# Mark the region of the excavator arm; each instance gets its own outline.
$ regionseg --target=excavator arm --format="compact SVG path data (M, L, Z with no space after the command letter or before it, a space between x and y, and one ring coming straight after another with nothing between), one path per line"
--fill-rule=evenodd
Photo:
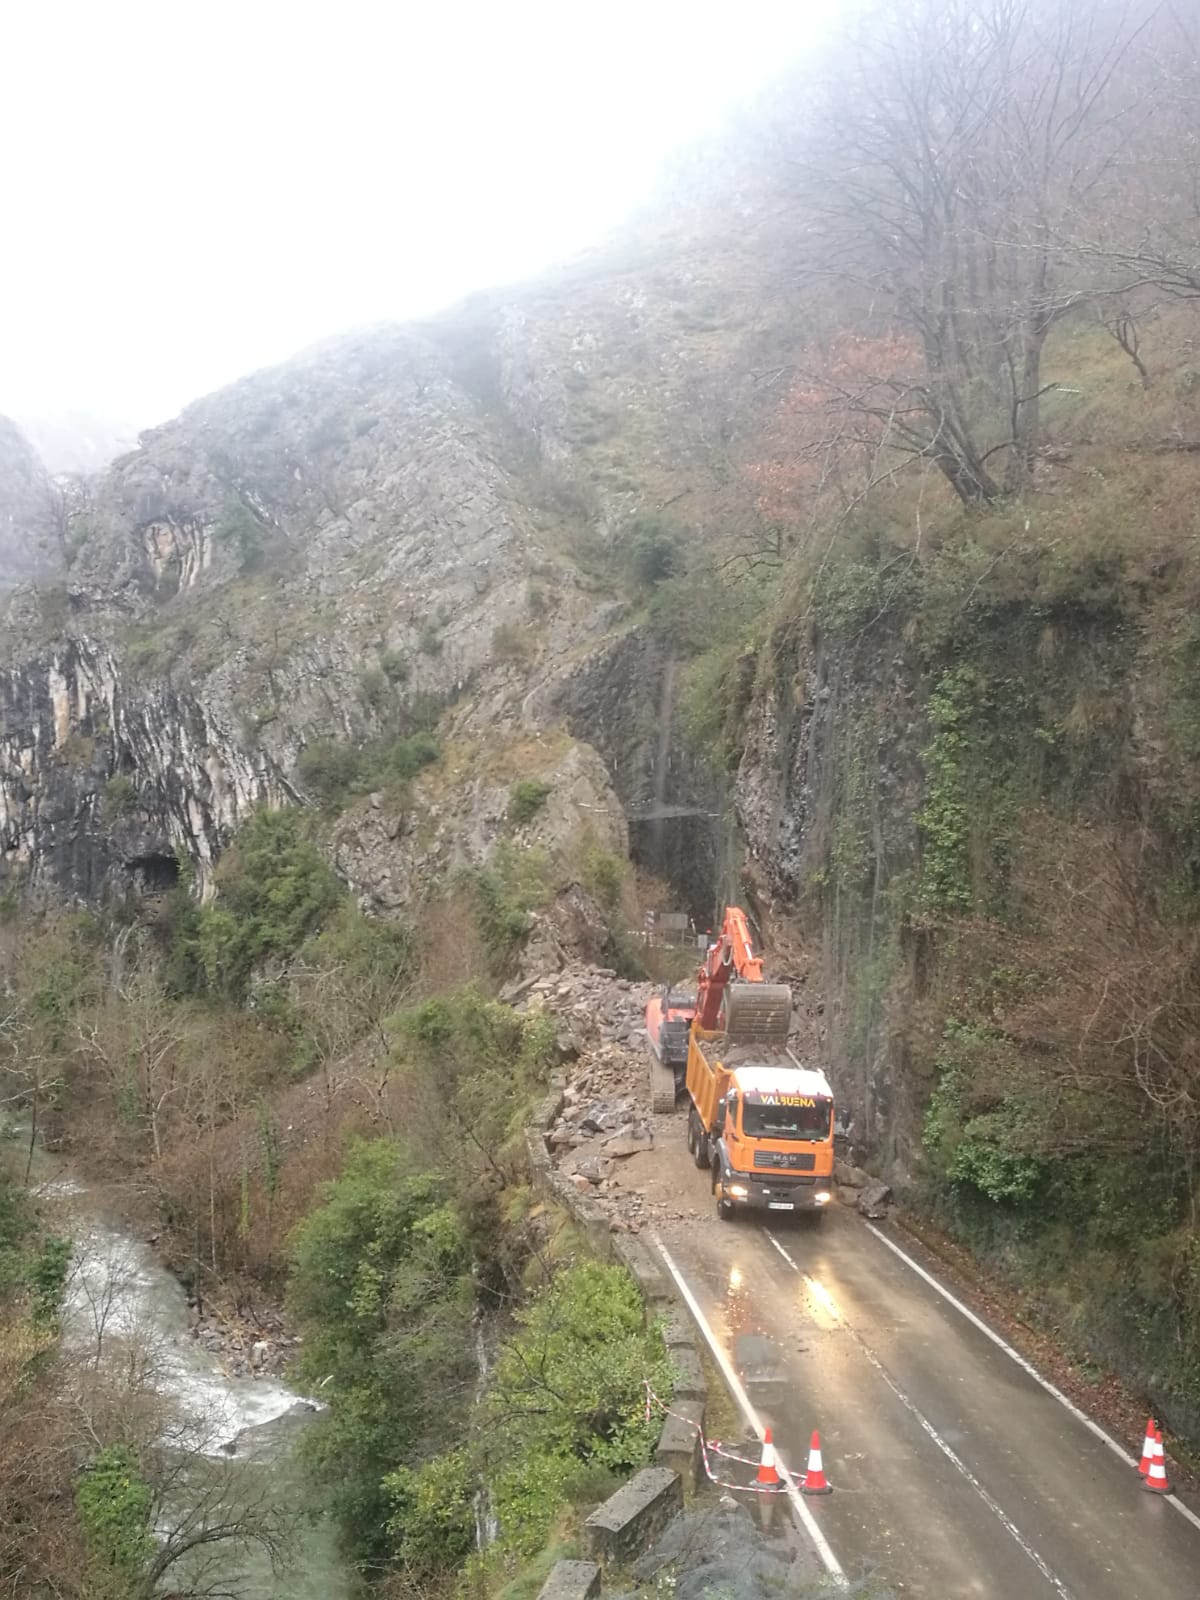
M787 986L764 983L762 958L756 956L746 914L738 907L727 908L718 938L710 948L699 971L699 988L695 1003L673 1004L669 991L648 1001L646 1012L652 1108L656 1114L670 1114L684 1085L684 1073L694 1040L692 1030L699 1029L712 1034L723 1033L726 1043L779 1048L785 1046L791 1019L791 991ZM688 1054L673 1053L670 1031L686 1017L689 1027Z
M747 917L739 907L729 907L726 912L722 929L722 940L728 947L733 967L739 977L746 981L763 982L763 961L755 955Z
M727 908L719 935L707 954L699 973L699 988L695 1024L704 1030L715 1031L721 1027L723 1005L725 1033L731 1042L785 1043L791 1012L790 990L785 986L764 984L762 959L755 954L747 917L739 907ZM730 986L734 975L741 981Z

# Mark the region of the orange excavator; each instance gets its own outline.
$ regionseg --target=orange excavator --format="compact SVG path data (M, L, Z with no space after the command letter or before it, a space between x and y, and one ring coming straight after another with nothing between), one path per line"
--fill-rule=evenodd
M660 1114L672 1111L685 1085L692 1025L709 1033L720 1032L733 1044L765 1043L786 1037L791 1014L791 991L787 986L764 983L762 957L756 956L746 914L739 907L728 907L715 942L709 948L699 970L696 994L675 992L669 985L646 1005L645 1024L651 1052L650 1072L653 1110Z

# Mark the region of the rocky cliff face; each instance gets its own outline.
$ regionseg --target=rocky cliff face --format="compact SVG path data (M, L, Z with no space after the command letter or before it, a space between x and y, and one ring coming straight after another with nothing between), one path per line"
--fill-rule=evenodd
M264 753L240 747L236 727L224 726L214 708L195 696L172 688L139 686L122 678L119 661L107 645L81 635L44 654L0 673L0 850L9 878L42 900L59 896L76 903L96 902L114 891L167 888L179 877L178 853L191 858L204 876L236 822L257 805L292 798L287 782Z
M782 622L760 654L735 791L768 932L798 920L821 951L826 1056L857 1151L914 1209L936 1219L1017 1283L1045 1322L1172 1408L1179 1427L1200 1427L1195 1397L1196 1303L1185 1264L1194 1249L1194 1102L1200 910L1200 720L1194 609L1200 582L1187 531L1168 559L1169 531L1146 553L1140 527L1123 552L1099 552L1089 523L1073 545L1030 553L1004 571L993 553L954 551L908 567L900 581L888 555L846 566L829 586L813 583L806 619Z
M732 376L763 336L753 317L772 296L771 274L752 249L724 266L687 244L638 269L605 262L505 301L482 297L443 319L339 340L197 403L176 420L151 431L94 486L72 525L77 547L65 587L20 592L8 605L0 646L6 668L0 716L0 879L76 902L169 868L176 851L193 859L201 879L238 822L264 799L308 800L303 755L316 744L379 747L437 716L450 743L511 743L526 732L562 729L601 752L603 770L581 755L558 774L585 807L634 812L637 853L676 875L686 896L704 899L714 870L713 815L721 809L707 774L661 733L665 660L643 629L642 596L621 569L621 540L632 518L670 505L675 526L693 532L754 503L714 448L747 375ZM376 812L337 855L369 900L399 908L410 895L392 838L369 849ZM446 850L478 854L478 815L499 807L498 793L460 807L466 835ZM664 803L698 815L673 831L683 845L666 847L649 814ZM28 499L41 482L27 460L20 482Z

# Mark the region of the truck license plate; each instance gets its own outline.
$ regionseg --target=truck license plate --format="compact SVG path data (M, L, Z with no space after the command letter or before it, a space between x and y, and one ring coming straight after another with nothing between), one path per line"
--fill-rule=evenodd
M784 1211L790 1211L794 1210L794 1203L790 1202L783 1202L773 1201L768 1203L768 1209L772 1209Z

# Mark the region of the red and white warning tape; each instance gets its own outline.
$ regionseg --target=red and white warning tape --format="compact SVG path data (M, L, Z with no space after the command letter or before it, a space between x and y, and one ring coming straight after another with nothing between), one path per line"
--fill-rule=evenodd
M757 1469L760 1463L735 1452L719 1441L706 1439L702 1429L694 1420L674 1411L653 1391L649 1382L644 1380L646 1395L645 1419L648 1423L655 1408L694 1429L698 1437L704 1469L707 1477L714 1486L738 1492L772 1495L787 1492L787 1481L783 1480L775 1484L766 1485L755 1483L733 1483L718 1477L714 1471L710 1456L731 1461Z

